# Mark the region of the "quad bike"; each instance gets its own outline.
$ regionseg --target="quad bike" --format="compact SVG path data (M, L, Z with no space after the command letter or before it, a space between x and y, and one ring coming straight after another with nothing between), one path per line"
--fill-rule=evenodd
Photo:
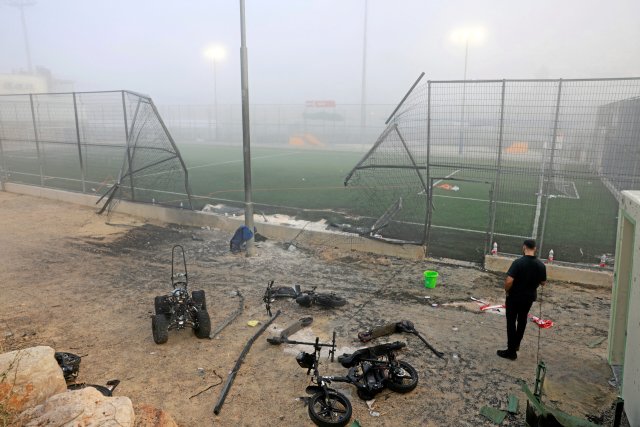
M152 318L152 328L154 343L159 344L167 343L168 337L168 331L191 327L198 338L209 338L211 327L210 318L207 310L204 290L196 290L190 294L188 290L188 276L185 255L183 247L176 244L172 249L171 283L173 289L169 294L155 297L155 314ZM182 252L183 272L174 272L175 256L177 248Z
M314 347L314 353L300 352L296 358L298 365L307 369L307 375L313 370L312 384L305 389L311 396L308 405L309 416L316 425L323 426L344 426L349 422L352 412L351 402L343 394L329 387L330 382L345 382L356 386L358 397L364 400L370 400L379 392L386 387L400 393L407 393L417 387L418 377L417 371L407 362L395 360L395 351L405 346L405 343L397 342L361 349L351 354L344 354L338 358L342 366L349 369L347 376L323 376L318 372L321 346L332 346L329 344L320 344L317 338ZM335 338L332 345L335 352Z
M271 303L278 299L288 298L293 299L300 305L306 307L310 307L315 304L327 308L333 308L343 306L347 303L347 300L333 293L315 293L316 286L308 291L302 291L300 285L295 284L293 287L283 287L273 288L274 281L273 280L268 283L263 299L268 313L271 317Z

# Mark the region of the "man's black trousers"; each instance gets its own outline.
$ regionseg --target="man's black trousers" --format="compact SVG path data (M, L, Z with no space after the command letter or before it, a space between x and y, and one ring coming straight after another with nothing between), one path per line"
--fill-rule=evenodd
M532 300L520 300L508 297L506 300L506 315L507 325L508 351L514 353L519 347L522 340L528 319L527 317L533 302Z

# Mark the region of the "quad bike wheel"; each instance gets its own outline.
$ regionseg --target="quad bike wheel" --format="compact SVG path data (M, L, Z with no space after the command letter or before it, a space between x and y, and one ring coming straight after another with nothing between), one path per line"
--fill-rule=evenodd
M345 426L350 420L352 413L352 408L348 399L341 393L334 391L328 391L327 393L321 392L315 394L310 398L308 406L309 415L312 421L317 425L323 427Z
M152 330L154 342L157 344L163 344L167 342L168 338L168 331L169 321L166 315L162 314L159 314L152 316Z
M385 385L391 390L400 393L406 393L411 391L416 388L418 381L418 374L415 368L405 361L398 361L399 367L390 369L389 376Z
M161 314L169 314L171 310L169 300L168 302L168 298L165 294L165 296L156 296L154 300L155 312L156 315Z
M209 315L206 310L199 310L196 314L196 326L194 327L194 331L196 336L201 339L210 337L211 329L211 324Z
M316 298L315 302L319 305L325 307L332 308L344 306L347 302L347 300L343 298L332 293L333 294L316 294Z
M198 306L200 310L205 310L205 312L207 308L206 306L206 302L205 291L203 290L192 291L192 299L194 303Z

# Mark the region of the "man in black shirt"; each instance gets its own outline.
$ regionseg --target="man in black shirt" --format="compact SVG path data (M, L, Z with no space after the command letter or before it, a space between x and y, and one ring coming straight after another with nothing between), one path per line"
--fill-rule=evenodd
M535 256L536 248L536 242L532 239L526 239L523 244L523 256L515 260L508 270L504 285L506 293L506 311L508 346L506 350L498 350L496 355L512 360L516 360L521 341L527 324L529 311L533 303L537 298L537 289L539 285L544 285L546 281L546 266Z

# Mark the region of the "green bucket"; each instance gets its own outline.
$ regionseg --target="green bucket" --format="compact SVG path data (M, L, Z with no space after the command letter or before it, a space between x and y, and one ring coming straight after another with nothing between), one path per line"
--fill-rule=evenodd
M424 278L425 288L432 288L430 289L436 288L437 280L438 276L438 272L429 270L425 271L424 272Z

